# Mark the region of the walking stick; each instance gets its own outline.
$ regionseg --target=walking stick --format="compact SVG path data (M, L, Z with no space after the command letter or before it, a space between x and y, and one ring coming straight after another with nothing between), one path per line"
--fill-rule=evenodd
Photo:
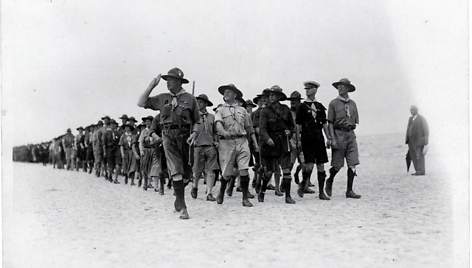
M192 150L192 146L193 145L189 144L189 150L188 165L192 166L193 159L192 159L193 157ZM193 128L193 121L190 125L189 136L191 136ZM193 81L192 91L192 95L194 95L195 89L195 81Z

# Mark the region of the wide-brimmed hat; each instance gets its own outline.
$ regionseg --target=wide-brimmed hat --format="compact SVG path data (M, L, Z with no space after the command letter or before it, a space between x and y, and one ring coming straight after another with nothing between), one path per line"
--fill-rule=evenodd
M132 131L136 128L129 122L128 122L122 126L124 130L125 129L127 128L125 127L130 127L131 132Z
M286 99L288 100L300 100L304 98L301 97L301 93L297 91L293 91L295 92L292 92L289 98Z
M207 102L207 106L209 107L213 106L213 103L211 102L206 94L201 94L195 98L198 100L198 99L203 100Z
M178 68L174 68L170 70L169 70L167 75L162 75L161 78L167 81L168 76L169 77L173 77L182 80L182 83L185 84L190 82L188 80L184 78L184 73Z
M237 101L240 102L242 107L245 108L247 107L246 102L242 97L240 98L236 98Z
M287 96L283 92L282 88L279 87L281 86L275 85L268 89L264 90L263 93L263 94L268 95L271 93L276 93L280 95L281 96L280 101L283 101L287 99Z
M118 123L113 119L110 119L109 124L109 125L116 124Z
M222 96L223 94L224 96L224 91L227 89L229 89L236 93L237 94L236 99L241 98L242 98L243 94L239 89L237 89L235 85L231 84L227 85L224 85L219 87L218 90Z
M348 86L350 88L349 91L350 92L354 92L356 89L354 85L352 85L350 81L346 78L342 78L339 82L335 82L332 84L337 90L337 86L341 84Z
M76 129L77 130L83 130L85 129L81 126Z
M259 94L254 98L253 99L253 103L256 103L256 105L259 101L261 97L266 96L265 94Z
M320 84L318 82L311 80L307 81L306 80L303 84L305 89L313 88L314 87L319 88L320 86Z
M103 126L104 124L105 123L101 120L99 120L97 124L99 126Z
M111 118L107 115L101 118L103 120L107 119L110 120Z
M143 116L142 121L145 122L145 120L151 120L151 122L154 118L154 117L150 115L146 117L144 117Z
M134 117L130 117L129 116L128 121L138 122Z
M120 116L119 119L124 119L129 120L128 116L125 114L123 114L121 118Z
M254 104L252 100L248 99L246 101L246 106L254 106L252 107L258 106Z

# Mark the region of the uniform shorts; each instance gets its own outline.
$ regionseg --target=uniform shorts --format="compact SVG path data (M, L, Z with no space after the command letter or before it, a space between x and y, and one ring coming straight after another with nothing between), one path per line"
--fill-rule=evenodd
M302 133L301 140L303 152L305 163L309 163L322 164L328 162L328 158L324 138L321 130L318 132Z
M228 178L234 175L234 167L237 166L239 170L245 170L249 169L250 151L248 141L246 137L241 137L234 139L221 139L219 142L219 149L218 147L221 172L223 177Z
M71 147L67 147L66 146L65 151L66 160L71 160L72 158L72 149Z
M106 163L107 163L109 168L113 168L118 165L121 165L122 163L121 153L119 149L115 149L115 148L113 149L107 149L106 158Z
M102 162L102 158L103 158L100 150L96 149L93 149L93 152L95 163L100 163Z
M288 152L279 157L262 157L262 164L265 168L266 171L269 171L274 172L278 170L279 170L279 166L283 169L290 169L292 166L291 160L291 156L290 152Z
M356 138L354 131L347 132L342 130L335 129L335 134L333 138L335 139L338 147L337 149L332 149L332 158L331 165L336 168L339 169L344 166L344 158L345 158L348 166L354 166L359 164L358 148Z
M189 146L187 142L186 142L190 134L190 129L186 128L180 129L167 129L163 131L162 138L163 145L165 153L167 168L171 176L182 174L184 179L190 179L192 175L192 167L189 161Z
M206 145L204 146L200 146L194 147L194 157L193 172L197 174L201 174L205 171L203 170L210 171L219 170L219 166L218 164L217 157L218 153L216 148L214 146L210 145Z

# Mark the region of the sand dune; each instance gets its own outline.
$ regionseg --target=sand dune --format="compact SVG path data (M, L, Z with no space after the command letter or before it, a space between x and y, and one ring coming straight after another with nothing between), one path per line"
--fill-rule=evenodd
M10 194L4 195L4 267L174 267L178 265L190 267L423 267L450 267L454 265L452 200L451 187L441 170L439 154L432 154L427 157L427 176L415 177L406 173L404 158L406 148L396 141L382 149L384 153L374 153L376 144L360 141L364 147L354 189L363 197L358 200L346 199L344 195L346 186L346 168L341 170L335 181L332 201L321 201L314 195L306 195L303 199L293 194L297 204L289 205L269 191L263 204L253 199L254 208L241 207L241 194L236 192L232 197L226 197L223 206L204 200L204 185L200 186L199 197L195 200L190 197L189 188L185 191L191 220L183 221L173 211L173 194L167 188L164 196L124 184L114 185L100 178L81 172L59 170L35 164L13 163L13 182ZM294 182L291 189L297 189Z

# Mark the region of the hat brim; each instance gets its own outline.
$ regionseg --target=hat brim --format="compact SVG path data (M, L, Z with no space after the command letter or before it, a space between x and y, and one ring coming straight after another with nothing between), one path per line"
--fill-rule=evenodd
M167 81L167 78L170 77L171 77L182 80L182 83L185 84L189 83L189 81L187 79L171 75L163 75L160 77L166 81Z
M341 84L349 86L349 88L350 88L348 92L354 92L356 89L354 85L346 83L340 82L336 82L332 84L337 90L337 86Z
M207 107L209 107L213 106L213 103L209 100L204 98L198 97L195 98L198 100L202 100L207 102Z
M285 100L301 100L305 98L300 97L290 97Z
M241 99L243 95L241 91L236 88L228 86L222 86L218 88L219 93L222 95L224 95L224 91L227 89L229 89L236 93L237 94L236 99Z
M269 90L264 90L263 93L265 95L269 95L271 93L276 93L280 95L281 97L279 101L282 101L287 100L287 97L285 93L272 90L268 89Z
M124 124L123 129L126 129L126 127L130 127L131 131L132 131L136 128L134 126L130 125L125 125Z

